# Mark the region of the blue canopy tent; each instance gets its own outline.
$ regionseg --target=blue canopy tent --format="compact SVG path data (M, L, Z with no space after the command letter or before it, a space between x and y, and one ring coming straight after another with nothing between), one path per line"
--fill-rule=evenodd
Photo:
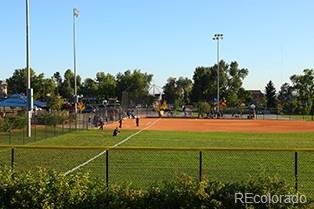
M11 108L17 107L26 108L27 106L27 101L25 96L20 96L18 97L9 97L0 101L0 107L13 107ZM34 101L34 107L41 108L46 108L47 106L47 102L37 101L38 100Z
M0 107L26 107L27 103L25 102L27 101L21 98L9 98L2 100L0 103Z

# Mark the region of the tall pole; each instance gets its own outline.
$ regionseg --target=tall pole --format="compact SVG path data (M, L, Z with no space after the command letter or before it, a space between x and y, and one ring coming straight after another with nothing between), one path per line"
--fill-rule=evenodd
M79 10L75 8L73 10L73 48L74 68L74 96L75 110L75 114L77 114L77 105L78 101L77 92L77 79L76 62L76 31L75 18L79 16Z
M218 109L217 107L218 112L220 112L220 86L219 84L220 80L220 76L219 61L219 39L217 39L217 97L218 107L217 105Z
M31 126L32 108L32 94L30 78L31 77L30 68L30 41L29 36L30 38L29 21L29 0L26 0L26 59L27 77L27 137L31 137Z
M220 80L220 71L219 67L220 69L219 62L219 40L222 39L223 39L223 34L215 34L213 38L213 40L216 40L217 42L217 103L218 103L217 107L217 111L220 112L220 84L219 86Z

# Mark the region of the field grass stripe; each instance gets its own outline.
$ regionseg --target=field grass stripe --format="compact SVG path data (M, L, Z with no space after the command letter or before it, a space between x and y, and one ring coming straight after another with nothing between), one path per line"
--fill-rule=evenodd
M96 159L105 153L107 152L105 151L102 152L91 158L83 163L64 173L64 175L67 175L82 167L86 165L92 161Z
M96 159L107 152L105 151L107 150L103 151L81 164L69 170L64 173L65 176L69 174L86 165ZM132 134L123 140L113 145L112 148L114 148L124 143L133 137L137 135L143 131L149 128L158 122L161 118L159 118L153 122L148 126L140 130L135 133Z

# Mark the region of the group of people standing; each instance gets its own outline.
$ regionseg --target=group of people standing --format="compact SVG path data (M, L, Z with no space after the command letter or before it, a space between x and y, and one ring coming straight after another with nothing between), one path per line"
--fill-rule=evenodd
M113 136L117 136L120 132L119 128L121 129L123 125L123 116L121 115L124 115L119 113L119 127L116 127L113 132ZM136 123L136 126L139 127L139 119L138 115L137 117L134 116L133 111L131 113L131 111L129 112L128 110L127 115L129 119L135 119Z

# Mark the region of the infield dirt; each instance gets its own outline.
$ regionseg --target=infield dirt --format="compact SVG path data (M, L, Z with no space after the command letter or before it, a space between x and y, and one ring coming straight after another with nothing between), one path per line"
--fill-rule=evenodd
M122 129L140 129L144 128L148 126L147 130L162 130L185 131L215 132L244 132L267 133L275 133L298 132L314 132L314 122L301 121L293 120L238 120L234 119L230 120L226 119L181 119L163 118L159 119L153 118L140 118L140 127L137 127L135 119L124 119L122 125ZM106 125L106 128L114 128L120 125L116 121L115 123ZM152 125L153 121L155 123Z

